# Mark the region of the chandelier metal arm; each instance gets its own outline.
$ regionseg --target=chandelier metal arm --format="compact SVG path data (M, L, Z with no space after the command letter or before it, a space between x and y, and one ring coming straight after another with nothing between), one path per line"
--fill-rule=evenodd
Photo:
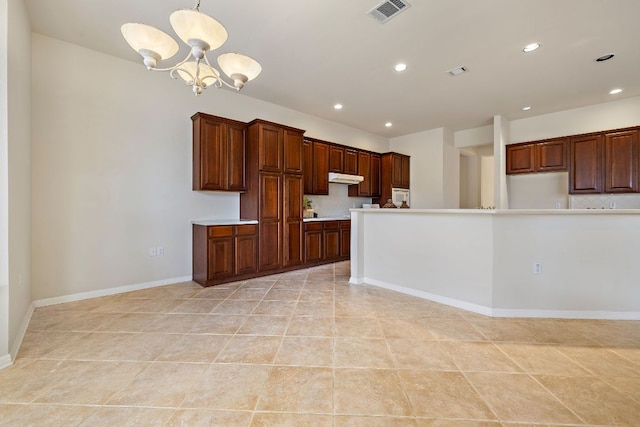
M189 52L185 59L174 65L170 67L164 68L157 68L153 67L149 68L148 69L152 71L157 71L164 72L169 71L170 73L181 66L188 61L191 56L191 52ZM176 78L173 76L172 76L172 77Z

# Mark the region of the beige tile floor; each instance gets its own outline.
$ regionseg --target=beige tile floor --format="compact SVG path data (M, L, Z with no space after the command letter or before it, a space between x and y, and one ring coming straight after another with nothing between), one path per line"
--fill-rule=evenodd
M348 262L204 289L192 282L36 309L15 365L0 371L0 426L480 426L617 425L640 426L640 322L533 319L493 319L371 286L348 286Z

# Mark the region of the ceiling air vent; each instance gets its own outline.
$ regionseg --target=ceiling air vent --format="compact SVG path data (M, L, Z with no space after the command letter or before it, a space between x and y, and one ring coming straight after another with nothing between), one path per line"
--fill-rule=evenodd
M410 4L403 0L386 0L376 6L367 13L379 22L384 23L404 10L410 7Z

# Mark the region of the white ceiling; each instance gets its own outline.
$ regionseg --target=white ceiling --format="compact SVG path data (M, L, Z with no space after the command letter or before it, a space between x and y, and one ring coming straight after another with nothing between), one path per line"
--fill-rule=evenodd
M256 58L263 66L263 73L243 89L243 94L387 137L393 137L439 127L449 127L458 130L490 124L494 115L503 115L510 120L640 95L640 0L408 0L412 6L383 25L366 14L380 0L202 0L200 10L216 18L228 29L229 39L218 52L237 51ZM173 10L194 7L192 0L26 0L34 32L140 63L140 72L146 72L139 55L129 48L119 32L124 22L141 22L158 27L175 37L167 19ZM450 77L446 71L463 65L470 70L461 76ZM533 53L524 54L522 48L535 40L543 46ZM596 64L593 59L609 52L616 53L612 60ZM400 75L392 69L397 62L406 62L409 69ZM607 92L616 86L625 90L614 97ZM343 110L335 111L332 106L339 101L345 106ZM215 89L209 89L200 96L216 96ZM184 55L180 53L166 63L171 65ZM180 83L167 77L167 85ZM534 108L527 112L521 110L529 104ZM387 121L393 122L393 128L384 128ZM209 54L212 64L217 55Z

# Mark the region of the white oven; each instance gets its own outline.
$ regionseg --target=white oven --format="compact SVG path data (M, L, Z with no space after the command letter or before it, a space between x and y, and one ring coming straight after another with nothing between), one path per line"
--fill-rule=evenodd
M396 188L392 188L392 201L397 207L401 206L403 201L407 203L407 205L411 206L410 199L410 190L408 189Z

